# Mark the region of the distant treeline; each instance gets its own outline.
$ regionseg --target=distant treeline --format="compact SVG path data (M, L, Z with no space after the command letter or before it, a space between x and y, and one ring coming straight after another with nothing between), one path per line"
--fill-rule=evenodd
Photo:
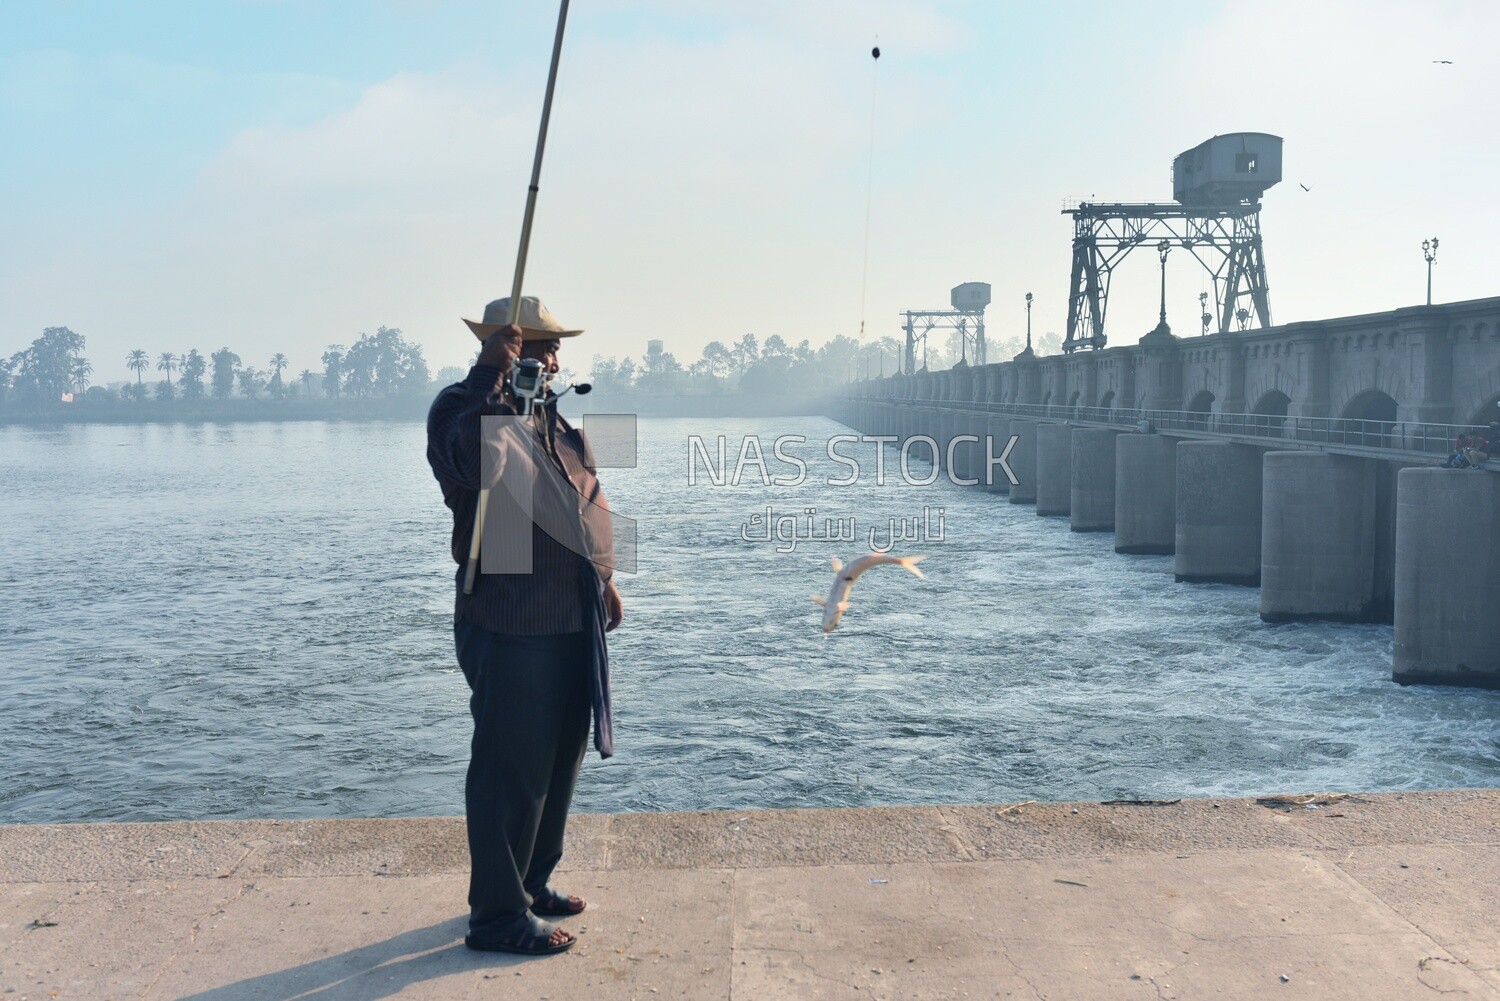
M632 393L650 395L715 395L739 393L767 396L801 395L871 376L894 373L899 366L902 344L891 336L862 343L841 334L814 349L806 338L793 346L774 333L762 342L751 332L731 344L716 340L707 344L698 359L684 366L660 341L651 341L642 359L594 355L591 378L596 391L609 395Z
M275 403L429 397L435 387L420 347L406 340L399 329L381 326L374 334L361 334L352 346L332 345L322 354L323 372L307 370L289 377L286 355L276 352L263 370L255 368L226 346L205 355L196 348L181 354L161 352L153 364L161 379L145 379L154 362L144 349L132 350L124 360L137 379L116 390L90 383L94 367L84 355L85 338L66 327L49 327L26 349L0 361L0 412L43 414L75 408L122 416L143 408L169 407L232 414L233 401ZM458 370L445 370L440 377Z
M49 327L27 348L0 361L0 417L126 420L171 415L217 419L271 415L276 407L297 407L293 416L415 411L415 407L367 403L357 407L351 401L429 399L439 386L462 379L466 370L452 365L431 376L420 346L405 339L400 329L382 326L373 334L360 334L352 346L332 344L322 353L323 370L289 374L287 356L276 352L260 370L226 346L206 354L194 348L183 353L131 350L123 360L137 378L114 389L92 384L93 366L84 354L85 338L66 327ZM590 380L603 396L708 396L803 397L852 381L896 373L900 365L904 341L890 335L862 342L841 334L814 348L806 338L794 345L775 333L761 341L751 332L731 343L710 341L698 359L685 365L655 339L640 358L594 355ZM961 359L964 346L951 335L946 345L920 343L916 358L917 367L946 368ZM1018 339L990 339L989 360L1008 360L1023 346ZM1036 345L1040 354L1056 349L1056 335L1043 334ZM344 408L313 407L314 402Z
M749 332L731 344L715 340L706 345L699 359L685 366L658 341L651 341L642 359L593 356L591 377L596 389L606 394L671 395L715 395L741 392L761 397L801 395L862 379L898 373L905 341L889 335L862 342L840 334L814 349L806 339L793 346L774 333L761 342ZM945 369L965 359L965 348L956 332L951 332L944 343L920 341L915 352L915 365L935 370ZM992 336L988 346L988 361L1009 361L1025 347L1024 339L1015 335L1000 340ZM1062 343L1054 333L1041 334L1033 347L1038 354L1056 353Z

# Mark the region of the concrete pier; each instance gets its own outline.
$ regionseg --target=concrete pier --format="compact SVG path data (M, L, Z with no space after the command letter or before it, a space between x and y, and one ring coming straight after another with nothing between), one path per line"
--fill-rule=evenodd
M1375 616L1377 621L1390 623L1394 621L1395 564L1397 486L1400 469L1412 466L1399 462L1376 461L1376 498L1375 521L1376 544L1375 559Z
M1040 516L1068 516L1071 510L1072 490L1072 439L1073 429L1068 424L1039 424L1036 434L1036 514Z
M940 459L936 453L941 450L942 411L935 407L924 407L919 409L912 438L927 438L931 441L908 442L908 452L912 459L921 462L929 462L935 467L941 467Z
M1115 528L1117 471L1116 443L1119 433L1109 428L1075 428L1071 442L1071 530L1075 532L1111 531Z
M908 440L921 432L922 422L922 411L920 407L910 406L902 409L898 425L901 440L898 444L898 448L905 445Z
M957 412L949 409L939 411L939 423L940 433L936 435L939 446L939 466L945 474L951 473L950 444L958 432L960 416Z
M563 922L580 940L563 955L534 959L464 949L467 853L462 819L217 822L0 827L0 998L261 1001L268 999L568 999L981 999L1315 999L1319 1001L1401 1001L1438 996L1490 1001L1500 999L1500 793L1482 790L1322 797L1191 800L1152 806L1038 803L889 808L575 816L556 886L590 901L585 913Z
M955 475L962 480L982 480L984 474L983 463L983 438L987 431L988 419L983 414L972 412L962 412L957 426L958 434L966 436L971 436L979 440L973 442L965 441L958 444L955 448Z
M1275 622L1308 619L1365 622L1378 620L1375 573L1376 533L1376 462L1362 458L1308 451L1270 452L1264 454L1260 613L1263 620Z
M1018 481L1009 492L1009 499L1011 504L1033 504L1036 499L1037 421L1012 417L1009 426L1009 434L1018 438L1008 462Z
M873 435L890 435L892 408L888 402L881 400L874 403L873 408Z
M1237 443L1209 440L1180 442L1177 447L1175 563L1176 579L1181 582L1215 582L1254 585L1260 580L1262 501L1262 450Z
M1393 678L1403 684L1425 683L1500 688L1500 476L1485 471L1410 468L1399 471L1398 487Z
M1130 554L1173 554L1176 547L1176 510L1177 440L1157 434L1123 434L1116 436L1115 552Z
M990 416L986 423L987 430L990 440L981 446L988 451L981 461L988 463L988 453L998 457L1004 454L1010 431L1010 418L1001 416ZM1011 485L1001 466L997 463L988 474L991 478L985 487L990 493L1009 494ZM1010 463L1010 457L1005 462Z

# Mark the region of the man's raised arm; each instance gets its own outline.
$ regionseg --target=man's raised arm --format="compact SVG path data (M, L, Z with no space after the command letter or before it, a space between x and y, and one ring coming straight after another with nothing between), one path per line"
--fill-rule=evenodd
M437 478L477 492L481 487L481 423L483 417L516 414L515 406L501 397L506 376L521 351L522 335L519 327L509 326L496 331L485 341L479 357L464 382L444 390L433 403L428 416L428 460Z

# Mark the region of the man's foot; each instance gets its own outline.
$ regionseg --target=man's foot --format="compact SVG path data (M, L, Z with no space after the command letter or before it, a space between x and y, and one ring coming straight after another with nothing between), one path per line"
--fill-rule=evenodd
M569 917L583 912L587 906L586 901L579 897L560 893L548 886L533 895L533 902L530 909L533 914L544 917Z
M528 916L530 920L511 933L493 938L478 939L471 935L465 937L465 945L472 950L502 952L529 955L544 955L564 951L576 944L576 936L557 926Z

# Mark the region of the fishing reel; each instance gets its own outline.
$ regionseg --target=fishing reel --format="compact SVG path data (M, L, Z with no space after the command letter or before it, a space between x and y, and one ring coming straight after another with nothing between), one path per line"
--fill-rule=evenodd
M559 393L553 393L551 386L553 374L547 371L541 361L533 358L520 358L513 366L510 377L511 392L519 401L522 416L530 416L539 399L543 406L552 405L569 392L575 392L580 396L590 393L593 387L588 383L577 383L564 389Z
M534 402L539 396L545 399L549 387L550 377L541 361L533 358L520 358L513 365L510 375L510 386L512 394L518 399L522 415L529 416L533 411Z

